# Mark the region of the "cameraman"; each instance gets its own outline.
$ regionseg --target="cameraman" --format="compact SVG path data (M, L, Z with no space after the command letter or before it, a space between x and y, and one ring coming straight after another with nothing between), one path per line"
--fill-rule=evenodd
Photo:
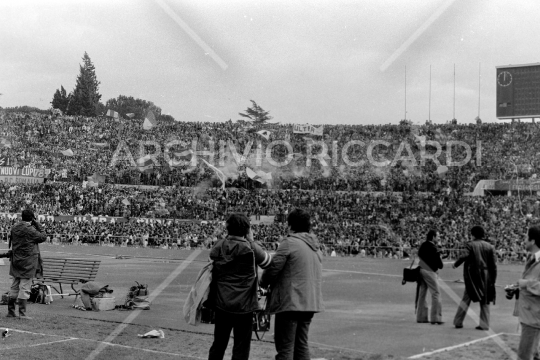
M518 349L518 360L532 360L534 355L537 355L538 347L540 336L540 225L536 225L529 228L528 233L528 238L524 243L524 247L529 253L528 259L522 277L518 282L518 286L517 290L510 290L511 292L507 298L511 298L515 294L517 298L518 317L522 327L520 342Z
M227 238L218 240L211 250L210 259L213 260L212 281L209 299L210 305L214 307L215 316L214 340L209 352L208 360L219 360L223 359L232 329L234 334L234 344L232 354L232 359L239 360L245 360L249 359L253 322L253 312L259 309L257 294L258 287L257 280L257 265L264 269L271 263L271 256L262 249L258 244L254 242L249 220L245 214L235 213L230 215L226 221L226 226L228 234Z
M37 221L32 211L27 209L22 211L22 221L13 226L10 237L9 246L12 250L11 258L10 273L13 279L9 296L7 317L16 317L15 310L15 306L18 299L19 311L19 317L22 319L32 319L26 316L26 311L27 301L30 296L30 291L32 280L38 273L42 273L42 263L38 244L46 241L46 234L42 231L41 226Z

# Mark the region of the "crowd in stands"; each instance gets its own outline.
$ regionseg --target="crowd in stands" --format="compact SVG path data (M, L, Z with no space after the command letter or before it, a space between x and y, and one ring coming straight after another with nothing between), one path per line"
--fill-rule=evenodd
M294 134L290 125L268 125L263 128L271 131L269 140L256 133L262 128L253 128L242 122L206 123L178 122L161 124L149 130L142 129L140 120L62 116L28 113L3 113L0 125L0 157L9 158L12 166L50 169L44 184L0 183L0 213L19 213L29 207L39 214L58 215L99 215L129 218L128 222L104 223L82 222L44 222L51 242L74 243L107 243L121 245L182 247L210 246L221 234L219 227L226 214L237 210L253 216L275 215L276 223L255 225L255 237L272 249L287 230L282 220L293 207L304 207L314 214L314 231L326 246L326 250L361 256L400 257L424 240L426 231L433 227L439 231L442 247L451 252L467 239L470 227L475 224L483 225L502 259L519 260L522 242L527 225L540 219L539 203L535 194L515 196L468 196L478 181L484 179L534 178L540 166L537 160L540 146L536 140L538 129L535 123L454 124L413 126L395 125L325 125L323 137ZM219 141L230 142L240 154L249 142L262 143L262 152L272 140L287 140L292 146L295 156L288 166L272 169L273 181L263 184L248 178L244 164L231 169L232 159L225 159L225 172L229 177L224 191L213 170L204 164L173 166L160 157L158 166L142 169L129 161L119 161L111 166L113 155L122 143L127 145L135 161L144 155L139 152L140 141L154 141L162 146L173 140L179 140L172 153L190 149L194 138L197 142L196 151L207 150L214 141L215 164L219 156ZM378 168L369 162L366 149L370 140L385 140L390 146L377 146L372 154L375 161L393 160L401 144L406 141L419 164L422 140L438 140L442 145L439 163L446 164L447 140L462 141L470 145L473 159L463 166L451 167L444 173L438 172L438 165L428 159L424 166L415 166L410 160ZM336 140L339 151L348 141L361 140L366 146L351 146L347 154L351 161L365 160L365 165L356 167L348 166L339 155L334 166L324 167L315 159L309 168L304 165L310 137L327 143L329 151L328 164L333 161L332 142ZM4 240L14 220L0 217L0 232ZM137 223L135 218L173 219L171 224ZM272 156L277 161L284 160L288 152L282 145L273 148ZM453 161L465 158L464 148L452 147ZM105 179L95 186L85 182L95 173ZM254 157L249 156L246 164L255 168ZM476 151L481 148L480 164L476 164ZM427 145L427 153L435 153L435 148ZM70 148L74 155L62 154ZM135 187L118 185L152 185ZM315 154L321 147L314 146Z

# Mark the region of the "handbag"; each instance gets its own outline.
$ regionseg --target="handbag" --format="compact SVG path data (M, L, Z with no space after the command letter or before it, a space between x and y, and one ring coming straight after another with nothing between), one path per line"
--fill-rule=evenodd
M413 259L409 268L404 268L403 271L403 276L402 285L404 285L408 282L417 282L419 277L420 268L418 265L417 267L413 269L412 267L416 258L413 255Z

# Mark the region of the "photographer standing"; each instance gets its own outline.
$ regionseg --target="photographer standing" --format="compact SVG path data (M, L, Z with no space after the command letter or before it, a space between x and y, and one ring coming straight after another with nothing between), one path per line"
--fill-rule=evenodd
M528 238L524 243L525 249L529 252L529 256L522 277L518 282L517 289L512 289L510 294L507 294L507 298L517 297L517 306L519 319L522 328L520 342L518 349L518 360L532 360L535 354L537 355L540 336L540 226L536 225L529 228L528 233Z
M258 244L254 242L249 219L243 214L236 213L230 215L226 221L226 226L228 234L227 238L218 240L211 250L210 259L213 260L212 281L209 298L210 306L214 307L215 317L214 340L209 352L209 360L222 360L230 338L231 329L234 334L234 344L232 354L232 360L249 360L250 347L252 335L253 312L259 309L257 294L258 287L257 280L257 265L264 269L271 263L271 256L262 249Z
M19 317L22 319L32 319L26 316L26 309L27 301L30 296L30 292L32 281L36 274L42 272L42 264L40 255L39 244L46 241L46 236L31 210L23 210L22 215L22 220L11 228L10 242L9 246L12 250L10 270L10 274L13 278L8 301L8 312L7 317L16 317L15 310L15 306L18 299L19 311Z
M309 233L311 227L310 222L310 215L302 209L295 209L287 217L288 226L290 234L281 241L269 267L264 271L260 282L262 288L270 287L267 309L270 313L275 314L275 346L277 351L276 360L310 360L308 340L309 326L315 313L323 311L322 286L322 256L319 243L315 235Z
M443 325L442 316L442 309L440 292L439 288L437 271L443 268L443 263L437 247L437 232L434 230L430 230L427 235L426 241L420 246L418 253L420 270L418 283L419 289L417 307L417 323L428 323L428 308L426 298L428 287L431 294L431 311L430 316L431 324Z

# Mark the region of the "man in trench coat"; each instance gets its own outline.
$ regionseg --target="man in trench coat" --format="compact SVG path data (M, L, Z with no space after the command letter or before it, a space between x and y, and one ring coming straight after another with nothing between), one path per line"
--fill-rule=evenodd
M493 246L485 240L485 233L483 228L479 226L474 226L471 230L471 234L474 239L466 244L464 249L459 258L453 265L454 270L464 262L464 276L465 288L463 297L454 319L454 326L457 328L462 328L464 319L471 301L480 303L480 324L475 328L478 330L488 330L490 313L489 304L491 303L495 304L496 293L495 292L495 284L497 276L496 254Z
M8 301L8 312L7 317L16 317L15 308L17 301L19 306L19 317L23 319L30 319L26 314L26 309L27 301L30 296L30 289L33 279L37 273L42 272L42 267L40 253L38 244L46 241L46 234L42 231L41 226L37 221L31 210L23 210L22 215L22 220L11 228L10 245L12 249L10 271L10 276L13 278Z

